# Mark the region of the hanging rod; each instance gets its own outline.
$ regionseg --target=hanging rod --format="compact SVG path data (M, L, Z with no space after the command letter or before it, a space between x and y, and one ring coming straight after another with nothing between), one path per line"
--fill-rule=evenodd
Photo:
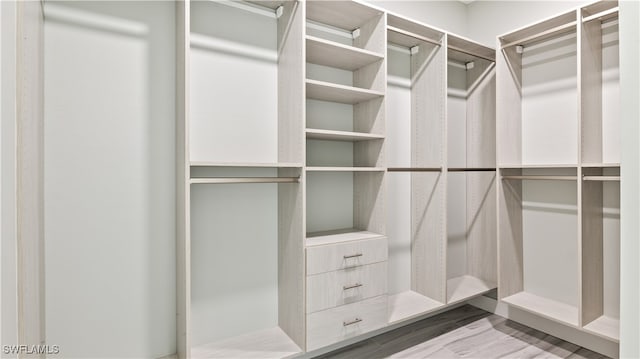
M439 46L441 46L442 45L440 41L433 40L423 36L404 30L391 26L387 26L387 30L420 40L429 43Z
M583 176L583 180L586 181L620 181L620 176Z
M501 46L501 50L515 45L521 45L526 42L551 34L564 30L568 28L576 26L576 21L572 21L572 22L552 28L548 30L514 41Z
M619 7L615 7L589 16L583 18L581 22L588 22L592 20L598 19L610 16L610 15L614 15L619 12Z
M448 168L447 171L450 172L492 172L496 171L496 168Z
M487 56L482 55L478 53L472 52L455 46L449 45L448 44L448 49L451 50L461 53L484 59L488 61L496 63L495 62L495 58L491 58Z
M573 181L577 180L577 176L564 176L544 175L503 175L502 178L504 180L558 180Z
M222 177L206 178L192 178L189 183L196 184L237 184L260 183L299 183L300 177Z
M442 168L438 167L396 167L392 168L387 168L388 173L389 172L442 172Z

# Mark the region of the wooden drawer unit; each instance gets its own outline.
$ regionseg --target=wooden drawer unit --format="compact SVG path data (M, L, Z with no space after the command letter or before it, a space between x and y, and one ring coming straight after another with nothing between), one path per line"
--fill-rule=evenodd
M387 295L383 295L362 301L361 301L314 313L307 315L307 350L314 350L343 340L352 337L384 327L387 323Z
M338 244L324 245L315 246L307 248L307 276L334 271L352 267L386 261L388 254L387 241L386 237L381 237L370 239L346 242Z
M342 270L313 275L307 278L307 313L315 312L346 304L353 303L361 300L378 296L387 293L387 261L368 265L355 267Z

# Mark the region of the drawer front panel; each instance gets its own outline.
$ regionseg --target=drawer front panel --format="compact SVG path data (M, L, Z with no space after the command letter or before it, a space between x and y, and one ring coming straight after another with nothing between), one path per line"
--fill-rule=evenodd
M386 236L372 239L353 241L337 244L325 245L307 248L307 275L311 275L334 271L347 268L380 262L387 260L388 252Z
M355 267L342 270L318 274L307 277L307 313L315 312L355 302L385 294L387 291L387 261L368 265Z
M377 297L319 312L314 313L307 315L307 350L314 350L343 340L352 337L384 327L387 323L387 296L383 295Z

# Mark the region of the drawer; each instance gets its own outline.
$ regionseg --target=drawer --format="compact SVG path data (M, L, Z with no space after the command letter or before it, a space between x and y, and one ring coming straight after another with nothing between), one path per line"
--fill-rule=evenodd
M386 261L388 254L387 241L386 237L380 237L371 239L351 241L338 244L322 245L307 248L307 275L311 275L333 271L363 265Z
M343 340L352 337L384 327L387 323L387 296L383 295L377 297L354 303L314 313L307 315L307 350L314 350Z
M354 267L342 270L318 274L307 277L307 313L315 312L355 302L385 294L387 291L387 261L367 265Z

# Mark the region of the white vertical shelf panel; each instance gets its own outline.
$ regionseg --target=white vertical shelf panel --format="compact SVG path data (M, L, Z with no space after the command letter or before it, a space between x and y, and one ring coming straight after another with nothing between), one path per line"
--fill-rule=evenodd
M304 250L305 222L305 198L304 177L298 185L278 184L278 326L298 347L297 352L306 348L305 338L305 254ZM305 17L303 4L294 0L283 4L283 14L278 20L278 46L279 50L278 73L278 161L303 163L305 156L304 132L305 98L303 78L305 62L303 54L305 33L304 29ZM301 169L278 169L278 177L291 177L304 176Z
M16 7L16 29L18 38L16 56L16 153L17 157L16 174L17 289L17 344L30 346L45 343L45 286L44 197L44 50L44 19L42 2L17 2Z
M189 156L189 86L190 20L190 1L176 1L175 6L176 36L176 187L176 311L177 351L178 358L185 359L190 357L191 341L190 316L191 312L190 235L190 188L189 179L190 175L189 166L190 161Z

